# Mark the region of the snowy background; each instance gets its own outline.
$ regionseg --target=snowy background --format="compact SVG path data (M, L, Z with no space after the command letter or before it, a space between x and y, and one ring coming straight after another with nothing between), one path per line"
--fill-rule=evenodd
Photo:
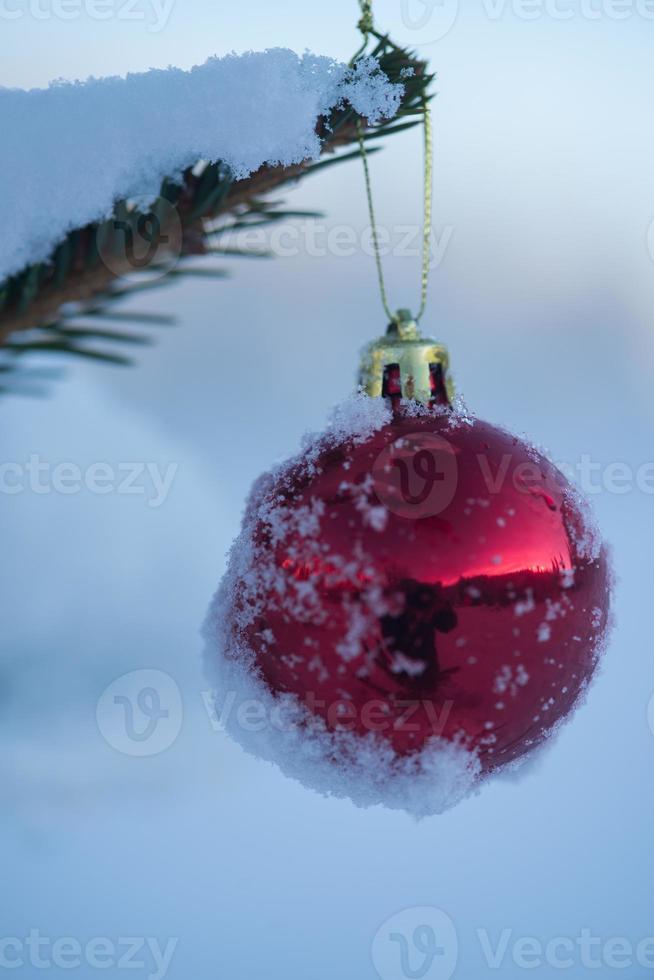
M595 508L616 553L618 630L591 699L537 769L521 783L497 782L444 816L416 824L406 815L322 799L247 756L210 725L204 703L198 629L219 578L250 481L274 460L294 449L303 430L320 426L330 405L349 392L359 347L384 328L366 236L367 218L358 164L328 170L285 196L290 206L323 209L327 220L294 226L273 261L232 260L227 282L193 281L147 295L134 307L178 316L176 327L155 328L156 346L139 352L136 369L72 365L47 400L3 399L3 461L109 465L151 464L138 481L144 492L2 494L3 588L0 785L3 796L0 973L19 957L15 978L57 974L123 976L131 936L140 945L130 977L163 976L151 949L174 949L165 975L176 980L443 978L550 976L650 977L654 970L651 823L654 804L653 661L651 652L653 397L654 230L652 12L644 2L472 3L427 5L414 0L378 0L377 22L430 58L440 77L434 113L437 152L435 228L439 255L425 327L449 344L459 388L479 415L528 433L559 461L592 468ZM280 44L346 59L354 48L355 3L215 4L193 0L138 4L10 0L0 11L0 84L27 87L70 78L201 62L211 54ZM385 263L394 306L416 302L418 258L400 246L404 228L419 222L419 133L393 138L372 163L381 223L397 247ZM141 669L154 672L169 712L158 753L142 757L98 705L110 683ZM106 964L65 969L65 951L104 937ZM432 921L444 950L431 961L420 949L417 927ZM162 501L147 473L174 473ZM404 970L389 932L404 936L411 957ZM35 952L26 942L32 929L51 942ZM350 229L358 245L344 248L334 229ZM129 678L114 688L129 696Z

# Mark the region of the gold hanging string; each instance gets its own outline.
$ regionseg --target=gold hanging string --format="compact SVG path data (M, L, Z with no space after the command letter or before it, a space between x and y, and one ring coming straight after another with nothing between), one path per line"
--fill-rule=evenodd
M359 0L361 12L361 16L357 24L357 26L363 36L363 41L361 47L352 58L351 65L364 53L368 43L369 36L373 29L372 0Z
M423 100L424 164L423 226L421 276L421 294L419 311L414 319L417 323L424 313L426 307L429 275L432 207L433 157L433 146L431 116L427 99ZM397 322L398 314L391 311L388 300L379 245L379 240L368 158L365 145L364 130L361 122L357 120L357 129L359 144L363 165L366 191L371 228L372 241L382 304L388 319ZM359 0L361 15L358 26L364 36L363 45L354 57L353 62L361 56L367 47L369 36L373 29L372 0Z

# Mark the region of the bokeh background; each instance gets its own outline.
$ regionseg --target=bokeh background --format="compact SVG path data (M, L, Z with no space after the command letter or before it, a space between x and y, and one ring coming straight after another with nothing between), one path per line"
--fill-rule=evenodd
M290 253L268 260L225 260L225 282L192 280L132 301L134 309L175 314L176 327L151 328L155 342L131 369L72 363L45 399L11 397L2 400L2 460L24 463L33 453L46 462L175 465L172 487L160 507L146 493L2 493L3 619L0 666L2 824L0 938L51 937L178 940L166 975L171 979L340 978L405 978L482 977L651 975L654 967L651 832L654 789L652 610L652 496L641 469L652 461L654 258L653 8L643 0L465 1L377 0L376 19L397 41L415 46L437 71L435 257L426 328L450 346L458 387L477 414L529 435L570 467L591 460L596 511L615 552L617 630L589 702L528 777L497 782L444 816L417 824L405 815L321 798L247 755L209 724L198 629L222 572L250 482L273 461L295 449L303 430L322 427L328 408L350 391L359 347L385 328L366 238L367 219L360 166L356 162L329 169L283 195L290 206L324 210L325 221L294 225ZM354 0L325 4L175 0L168 6L114 2L108 19L94 19L84 5L56 7L48 0L7 0L0 14L0 84L17 86L200 62L210 55L279 45L348 59L358 43ZM398 246L403 227L420 225L421 140L418 130L391 139L372 163L379 218L395 246L385 262L392 304L411 306L418 293L418 258ZM163 671L180 690L179 728L167 750L140 758L97 725L96 707L108 685L136 670ZM416 949L408 973L390 953L381 966L373 938L397 912L409 946L426 907L444 910L458 935L458 954L426 964ZM573 944L573 965L558 969L550 949L530 971L514 952L524 936L546 945L561 936ZM327 236L332 228L353 228L361 245L340 255ZM484 956L484 934L506 950L499 970ZM632 948L631 967L620 956L603 945L617 936ZM597 939L589 965L578 941L586 929ZM130 976L157 975L144 951ZM15 977L43 975L25 953ZM93 978L101 971L86 965L58 972ZM128 967L113 964L103 974L121 976Z

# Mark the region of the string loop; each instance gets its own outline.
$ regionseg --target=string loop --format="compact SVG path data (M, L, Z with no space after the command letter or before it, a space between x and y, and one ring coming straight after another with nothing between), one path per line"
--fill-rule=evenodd
M419 310L414 318L417 323L424 314L427 301L429 275L432 211L433 157L433 144L431 116L426 96L422 101L424 144L424 172L423 221L420 302ZM368 158L365 143L364 129L361 122L357 119L357 130L360 152L362 158L373 248L381 299L384 310L390 321L398 323L398 313L390 311L383 270ZM364 36L363 45L353 60L357 60L363 53L367 46L369 35L373 30L372 0L359 0L361 15L358 26Z
M359 0L361 11L361 16L356 27L366 36L373 30L372 0Z

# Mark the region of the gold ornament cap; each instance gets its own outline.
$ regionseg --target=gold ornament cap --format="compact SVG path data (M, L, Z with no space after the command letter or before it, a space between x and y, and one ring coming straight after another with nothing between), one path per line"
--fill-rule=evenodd
M449 355L446 347L432 339L421 335L416 321L408 310L400 309L389 325L385 335L369 344L362 352L359 376L360 387L371 397L388 397L396 403L403 399L412 400L428 406L449 405L454 395L454 387L449 375Z

